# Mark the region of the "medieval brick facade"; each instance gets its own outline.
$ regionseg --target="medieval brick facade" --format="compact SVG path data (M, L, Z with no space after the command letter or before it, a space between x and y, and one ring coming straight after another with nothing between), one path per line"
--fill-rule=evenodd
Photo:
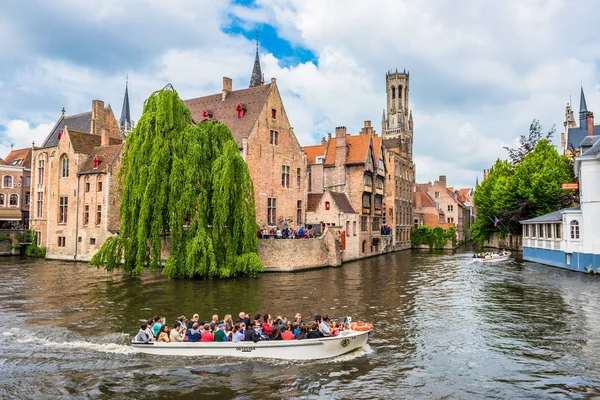
M58 259L89 260L108 236L115 232L108 227L115 227L115 211L118 207L115 182L123 147L122 135L110 106L104 107L103 101L93 100L91 112L70 116L63 115L59 120L45 141L43 147L34 148L32 158L32 199L30 229L37 232L38 245L47 248L46 257Z
M4 160L0 159L0 228L18 228L27 229L29 225L29 209L31 198L31 157L32 151L30 147L25 149L11 150Z
M257 224L262 228L270 226L299 226L305 222L306 197L307 193L306 159L291 126L274 78L267 84L240 90L232 90L232 79L225 78L222 93L184 101L191 111L194 122L211 119L224 123L229 127L248 166L254 187Z

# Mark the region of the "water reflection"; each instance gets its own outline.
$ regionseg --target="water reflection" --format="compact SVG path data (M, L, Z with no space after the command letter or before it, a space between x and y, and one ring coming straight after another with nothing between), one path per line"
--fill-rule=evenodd
M331 268L300 273L264 274L258 278L205 281L174 281L149 272L140 277L121 277L80 264L9 258L0 259L0 323L7 327L0 337L1 367L4 377L0 395L37 396L141 397L140 392L152 397L280 398L310 395L328 397L456 398L491 397L526 398L560 395L575 396L600 395L600 355L600 301L597 277L551 269L536 264L515 262L492 266L475 263L464 253L399 252ZM240 311L292 316L298 311L308 320L317 313L373 321L376 329L366 350L337 359L308 363L285 361L156 358L132 353L127 343L141 321L155 314L166 315L171 323L180 315L235 315Z

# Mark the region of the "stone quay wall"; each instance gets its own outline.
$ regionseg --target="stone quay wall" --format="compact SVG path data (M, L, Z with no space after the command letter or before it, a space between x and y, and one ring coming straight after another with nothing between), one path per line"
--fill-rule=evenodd
M326 229L321 237L309 239L259 239L259 255L266 271L278 272L289 271L294 271L331 266L337 266L341 265L340 241L336 239L335 233Z
M516 236L509 234L504 237L500 237L499 233L494 233L488 240L484 241L483 246L485 248L503 249L507 250L516 251L522 251L522 236L518 235Z

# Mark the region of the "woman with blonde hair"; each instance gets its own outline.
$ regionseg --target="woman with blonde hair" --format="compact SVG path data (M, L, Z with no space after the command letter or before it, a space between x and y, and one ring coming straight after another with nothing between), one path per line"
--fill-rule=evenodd
M233 326L234 326L231 314L226 314L228 315L225 315L223 322L225 325L225 330L226 332L230 332L233 330Z

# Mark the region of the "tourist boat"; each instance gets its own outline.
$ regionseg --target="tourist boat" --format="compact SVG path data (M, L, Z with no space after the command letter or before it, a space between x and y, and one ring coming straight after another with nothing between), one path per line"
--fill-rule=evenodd
M502 255L494 255L486 257L474 257L473 259L474 261L478 261L483 263L496 262L501 262L509 260L510 258L511 253L510 252L506 252Z
M165 356L237 357L250 358L262 358L296 360L311 360L331 358L345 354L361 348L366 345L372 326L367 330L344 330L337 336L314 339L279 341L241 342L192 342L169 343L161 342L152 342L146 343L132 341L132 347L135 352Z

